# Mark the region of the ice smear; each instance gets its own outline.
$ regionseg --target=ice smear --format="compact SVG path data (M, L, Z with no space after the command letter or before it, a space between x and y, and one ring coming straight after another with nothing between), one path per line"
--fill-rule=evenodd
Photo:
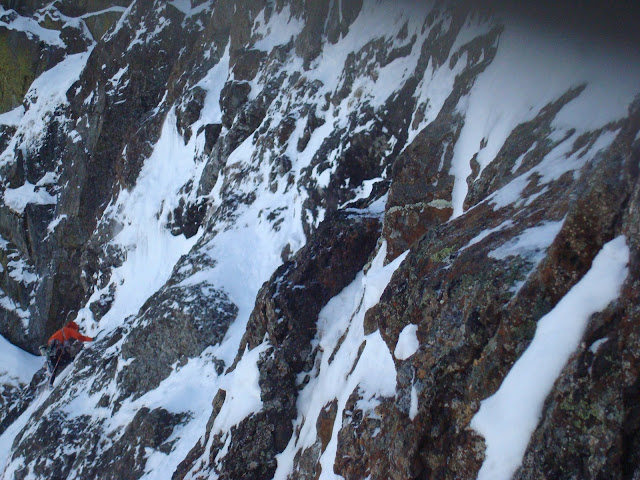
M126 258L123 264L112 271L111 282L116 288L113 305L98 324L88 321L93 317L87 306L79 312L79 319L91 336L101 330L106 333L121 324L126 317L136 314L145 301L167 281L175 264L182 255L188 252L198 239L198 235L188 239L183 235L173 236L166 227L170 213L178 206L180 188L192 178L197 178L197 173L204 166L194 161L194 137L187 146L177 131L175 113L173 109L167 116L160 137L151 156L144 164L135 187L131 191L125 190L121 191L116 201L106 209L104 217L117 219L124 227L112 242L126 250ZM87 305L98 299L103 291L95 291Z
M450 173L456 177L452 196L453 218L463 214L463 204L468 188L466 180L471 173L470 159L476 154L481 171L493 160L514 128L519 124L533 119L546 104L559 98L569 89L586 84L585 90L560 111L553 124L559 131L574 128L579 132L593 130L627 115L627 107L634 99L640 79L640 63L636 52L617 51L604 44L595 46L587 39L552 30L532 30L525 25L512 20L507 22L501 35L495 59L477 79L466 102L465 123L455 148ZM483 139L487 146L481 148ZM624 70L625 76L618 75Z
M549 395L555 381L571 355L578 346L590 318L595 313L601 311L617 298L628 271L629 249L623 236L619 236L605 245L595 258L590 269L584 276L558 303L553 310L539 320L534 338L528 348L513 366L496 393L482 402L479 410L471 422L471 427L484 436L487 445L486 457L478 476L478 480L508 480L519 466L530 438L539 420L545 398Z
M480 242L492 234L510 228L515 224L510 220L506 220L497 226L489 229L485 229L473 238L463 247L458 251L460 252Z
M342 427L343 410L351 393L358 387L362 398L358 403L358 407L367 410L374 408L379 397L391 396L395 393L396 379L395 366L390 352L378 331L368 335L364 334L364 317L366 312L378 302L392 275L406 257L407 251L385 267L386 242L383 242L368 272L360 272L354 281L328 302L319 315L316 341L322 353L318 374L301 390L297 403L298 418L294 423L294 431L299 432L292 437L288 446L278 457L278 466L273 480L285 480L293 468L295 455L299 451L312 445L317 439L316 421L321 411L327 403L337 398L338 406L332 436L320 460L322 469L321 480L342 478L332 473L337 451L338 433ZM344 338L330 364L329 359L344 334ZM357 357L360 346L365 343L361 356Z
M405 360L414 354L419 349L419 342L416 335L418 326L414 324L409 324L401 331L394 352L394 356L399 360Z
M222 119L222 113L220 105L220 94L229 76L229 67L230 57L229 55L230 41L229 41L219 62L212 68L209 71L197 85L202 88L207 92L206 98L201 113L201 117L211 123L220 123Z
M559 232L565 220L560 221L551 221L545 222L537 226L526 229L519 235L494 250L490 251L487 255L491 258L502 260L510 256L520 256L524 258L528 258L536 264L540 262L544 257L547 248L553 241Z

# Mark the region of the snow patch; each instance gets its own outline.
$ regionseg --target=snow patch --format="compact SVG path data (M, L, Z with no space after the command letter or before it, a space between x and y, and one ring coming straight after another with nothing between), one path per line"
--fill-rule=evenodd
M628 271L629 249L623 235L606 244L595 258L590 269L578 283L560 300L553 310L539 320L534 338L528 348L513 366L496 393L482 402L479 410L471 422L471 427L484 437L487 445L485 460L478 475L478 480L509 480L520 464L531 436L538 423L545 399L551 391L554 383L571 355L578 346L591 316L605 308L618 297Z
M0 114L0 125L11 126L18 126L25 113L24 105L21 105L10 111Z
M399 336L394 353L394 356L399 360L405 360L414 354L419 349L419 342L417 336L417 332L418 326L414 324L409 324L402 330Z
M57 197L50 194L43 188L38 188L27 181L24 185L15 189L7 188L4 193L3 199L5 204L11 209L21 215L23 214L27 204L46 205L55 205L57 202Z
M20 388L29 383L34 375L43 365L43 359L38 356L32 355L7 341L4 337L0 336L0 384L8 384Z
M261 353L267 350L268 344L264 343L250 351L245 352L242 358L238 363L234 371L224 377L220 384L220 389L225 390L226 394L225 400L215 421L212 431L214 435L220 432L229 432L231 428L237 425L245 418L251 414L257 412L262 408L261 391L259 384L259 371L257 363Z

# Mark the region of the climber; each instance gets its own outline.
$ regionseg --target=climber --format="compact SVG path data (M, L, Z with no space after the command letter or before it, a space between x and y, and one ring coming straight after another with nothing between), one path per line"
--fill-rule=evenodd
M82 335L79 331L79 326L73 321L69 321L65 326L57 331L48 339L46 347L41 347L41 353L47 357L47 365L50 376L49 385L53 386L55 378L58 372L73 360L82 347L81 342L86 342L93 341L93 338Z

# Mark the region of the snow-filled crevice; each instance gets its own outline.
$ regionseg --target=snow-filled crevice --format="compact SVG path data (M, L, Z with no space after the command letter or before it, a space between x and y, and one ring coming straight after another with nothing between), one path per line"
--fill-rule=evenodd
M394 396L396 386L396 373L393 358L379 331L364 335L364 318L367 311L377 303L395 271L406 257L407 251L385 267L386 245L384 241L367 271L359 273L354 281L328 302L319 314L317 335L313 344L319 348L319 366L317 373L301 391L297 401L298 418L294 422L294 434L285 450L278 457L278 467L273 479L284 480L293 471L296 454L314 444L317 438L316 423L323 408L333 400L337 400L337 410L331 438L319 461L322 468L320 479L333 479L340 478L332 472L337 452L338 434L342 427L343 412L350 395L358 388L361 396L358 406L368 412L378 404L380 398ZM364 343L364 348L359 356L358 351Z

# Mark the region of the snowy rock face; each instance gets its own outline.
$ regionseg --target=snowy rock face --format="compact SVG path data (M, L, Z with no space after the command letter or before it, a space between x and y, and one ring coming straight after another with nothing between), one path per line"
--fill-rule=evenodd
M0 1L0 56L12 59L0 66L0 479L21 479L437 479L640 478L640 171L640 59L635 48L527 19L516 12L452 2L302 0L10 1ZM95 338L46 392L37 349L73 310L83 331Z

